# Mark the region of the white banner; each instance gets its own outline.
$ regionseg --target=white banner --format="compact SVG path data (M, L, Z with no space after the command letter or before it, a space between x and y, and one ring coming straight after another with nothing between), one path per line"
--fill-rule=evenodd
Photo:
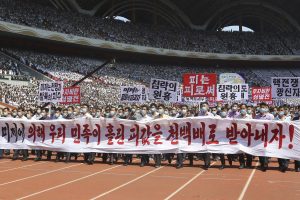
M39 102L44 102L44 103L48 102L53 103L62 102L63 98L63 83L62 81L59 81L55 82L40 82L39 87Z
M136 102L143 103L146 101L147 101L147 97L146 90L145 86L121 86L120 89L121 89L120 100L121 102L136 103Z
M275 98L299 98L300 96L300 77L272 77L271 79L272 93L272 97Z
M230 84L226 85L222 84L218 84L217 87L217 101L234 101L247 100L248 98L248 84Z
M157 100L167 102L177 102L177 93L179 89L179 83L175 81L164 80L158 79L151 79L150 87L149 92L149 99L152 100Z
M207 117L193 117L195 118L173 119L159 119L144 123L135 121L116 119L90 119L62 120L49 120L45 121L37 120L26 120L7 118L1 118L1 134L0 141L1 149L41 149L66 152L96 152L119 153L147 154L168 153L204 153L204 152L233 154L245 152L252 155L274 157L300 160L300 122L292 122L249 120L218 119Z

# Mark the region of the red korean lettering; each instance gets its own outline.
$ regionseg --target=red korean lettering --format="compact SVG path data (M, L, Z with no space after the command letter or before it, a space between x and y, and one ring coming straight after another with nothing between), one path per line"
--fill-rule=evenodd
M169 141L171 138L171 144L173 145L177 145L178 143L178 125L179 127L178 123L173 123L170 127L168 132L171 134L165 139Z
M284 140L286 137L283 133L283 125L279 123L277 123L278 128L272 130L270 131L274 134L273 135L270 140L269 143L270 145L274 140L277 141L278 141L278 149L281 149L282 147L283 138Z
M216 124L212 124L208 126L210 130L209 140L211 141L207 141L206 144L219 144L219 141L215 139L216 135L215 136L216 128Z
M115 138L116 139L118 144L121 145L125 144L124 143L124 125L122 124L120 124L120 128L117 129L117 134Z
M94 130L93 128L92 135L93 137L97 137L97 145L99 145L101 140L101 128L99 124L95 124L96 128Z
M115 133L113 131L114 126L113 125L109 123L107 127L106 126L107 130L107 134L104 136L106 136L108 140L107 144L109 145L113 145L113 140L115 136Z
M37 137L42 139L42 143L44 143L45 139L45 128L44 124L40 124L42 125L36 127L36 129Z
M76 127L72 128L71 129L71 135L73 139L74 137L74 142L75 144L79 144L80 143L81 133L81 128L80 124L76 124Z
M247 145L248 147L251 146L252 137L254 136L254 133L252 133L251 124L247 123L246 124L247 128L243 128L240 133L241 138L246 139L247 137L248 141Z
M142 128L141 130L141 134L140 139L142 139L142 144L145 145L150 145L150 143L149 139L152 134L151 129L149 125L146 125L146 128Z
M65 141L66 133L65 128L66 130L66 126L63 124L60 125L62 126L57 129L57 138L62 138L62 145Z
M187 139L188 143L189 146L191 143L191 124L190 122L186 122L186 126L184 126L180 127L180 137L184 138L182 139Z
M229 140L229 144L230 144L234 145L238 143L237 140L236 142L238 132L237 129L237 123L232 123L230 128L227 127L226 130L226 138L230 139Z
M152 136L155 138L154 143L155 145L164 144L159 140L161 139L162 131L160 131L161 127L159 124L156 124L154 127L154 128L157 132L152 133Z
M28 131L29 133L28 138L32 138L33 136L33 143L35 143L36 139L36 125L32 123L29 128Z
M193 128L193 134L192 132L193 138L193 140L198 139L200 139L202 143L202 146L206 145L205 144L206 139L205 138L205 126L206 126L204 122L200 122L200 128Z
M64 124L60 124L62 125L58 128L56 128L56 125L52 124L50 126L50 134L49 134L52 138L52 143L54 143L54 139L57 138L62 138L62 143L66 142L65 141L65 126Z
M54 139L56 136L57 135L55 131L56 127L54 124L51 124L50 127L50 134L49 134L52 138L51 144L52 143L54 143Z
M268 132L269 128L268 124L264 124L264 128L261 131L261 133L259 130L255 130L255 135L254 139L255 141L262 140L260 141L264 142L264 147L267 147L268 141Z
M139 143L139 131L140 133L139 129L140 131L139 125L135 124L134 123L134 127L130 129L131 134L130 135L128 139L128 141L136 140L135 141L137 147Z
M82 137L86 139L86 144L89 144L89 140L92 135L92 134L89 128L89 124L84 124L83 127L83 131L81 135Z

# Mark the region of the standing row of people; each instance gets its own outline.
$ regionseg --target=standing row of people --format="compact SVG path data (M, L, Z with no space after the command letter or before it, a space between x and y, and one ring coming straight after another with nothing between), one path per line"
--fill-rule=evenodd
M214 107L209 107L208 103L205 102L200 104L200 108L190 107L186 105L166 107L164 104L157 104L153 103L149 105L141 105L143 106L134 105L125 107L123 106L108 106L104 108L91 108L85 104L78 106L58 107L30 109L19 108L14 110L6 108L0 110L1 117L25 119L46 120L72 119L79 118L116 118L141 121L146 122L155 119L178 118L183 118L197 116L207 116L215 118L242 119L271 120L288 121L299 120L299 107L293 107L285 106L269 108L268 104L262 103L256 107L250 105L233 103L232 105L223 105L219 103ZM194 160L202 159L204 163L204 169L208 169L211 164L211 159L219 158L221 162L220 169L226 168L225 159L225 155L231 167L233 161L238 160L240 169L252 167L253 156L248 154L243 153L234 155L230 154L191 153L185 154L181 153L175 154L166 153L168 154L138 155L141 160L140 165L144 166L150 163L150 158L154 158L155 167L160 167L163 159L167 160L170 164L176 156L176 168L182 168L185 159L189 159L189 164L192 165ZM73 155L77 161L78 156L80 152L57 152L55 160L59 161L63 159L68 163ZM113 153L105 154L98 154L102 157L103 161L113 164L122 156ZM13 150L13 160L17 159L22 155L22 160L26 161L29 156L28 149L22 150ZM269 157L259 156L260 169L264 172L268 169ZM278 158L279 170L284 172L288 169L289 159ZM90 164L94 164L97 153L84 153L84 162ZM33 152L36 156L35 160L40 162L45 151L36 148ZM133 155L129 154L122 155L124 161L124 165L129 165L132 161ZM9 154L9 150L0 149L0 159L5 154ZM300 172L300 161L295 161L295 171ZM51 160L52 156L52 152L47 150L47 160Z

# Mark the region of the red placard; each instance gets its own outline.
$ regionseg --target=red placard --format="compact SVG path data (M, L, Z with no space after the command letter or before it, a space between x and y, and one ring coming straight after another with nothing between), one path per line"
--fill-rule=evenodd
M216 92L217 76L216 74L184 74L183 77L183 96L186 97L214 97L216 96Z
M271 87L252 87L252 100L257 102L258 101L272 101L272 92Z
M60 103L65 104L80 104L80 87L66 87L68 88L64 88L63 101Z

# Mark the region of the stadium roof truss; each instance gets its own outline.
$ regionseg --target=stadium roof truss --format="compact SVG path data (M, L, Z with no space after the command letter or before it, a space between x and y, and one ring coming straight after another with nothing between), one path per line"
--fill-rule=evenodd
M187 27L192 29L199 30L215 31L226 26L234 25L245 26L255 31L267 31L265 32L280 31L285 32L300 31L300 12L298 11L300 7L300 0L294 0L285 1L281 0L183 0L96 0L48 0L55 8L70 11L74 11L93 16L109 17L118 16L122 16L134 22L169 25L176 27L183 28Z

